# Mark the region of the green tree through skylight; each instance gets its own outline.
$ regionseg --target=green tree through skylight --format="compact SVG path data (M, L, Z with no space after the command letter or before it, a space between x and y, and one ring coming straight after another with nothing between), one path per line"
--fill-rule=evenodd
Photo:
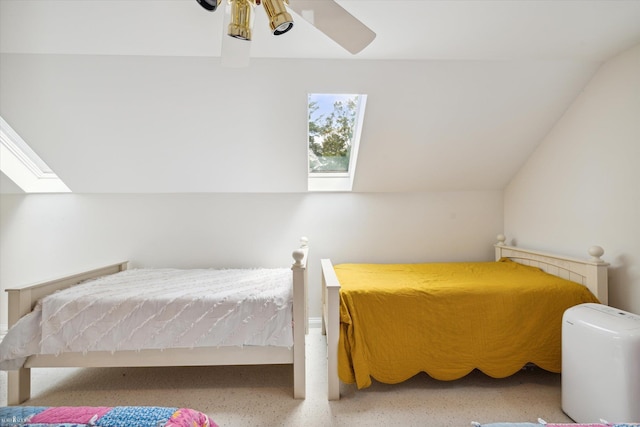
M333 173L348 172L355 123L358 112L358 95L328 94L310 94L308 102L309 128L309 172L314 173Z

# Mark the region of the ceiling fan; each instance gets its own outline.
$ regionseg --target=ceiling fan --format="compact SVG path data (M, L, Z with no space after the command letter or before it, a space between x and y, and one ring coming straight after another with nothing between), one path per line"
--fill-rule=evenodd
M284 4L289 6L295 13L332 39L352 54L357 54L372 42L376 36L374 32L333 0L291 0L291 4L286 0L226 0L228 4L229 17L224 21L228 22L227 35L240 40L250 41L253 21L253 11L255 7L262 5L267 15L272 34L277 36L288 32L294 27L294 21ZM231 66L241 66L248 65L249 59L249 46L248 42L242 49L228 47L230 43L224 43L227 38L223 38L223 47L222 52L223 64ZM218 9L223 0L196 0L207 11L213 12Z

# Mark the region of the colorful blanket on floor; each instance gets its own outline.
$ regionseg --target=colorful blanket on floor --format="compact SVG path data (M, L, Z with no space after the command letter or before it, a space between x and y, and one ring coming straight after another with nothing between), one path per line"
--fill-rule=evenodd
M206 414L187 408L140 406L94 407L63 407L10 406L12 407L0 407L0 427L124 427L218 427Z

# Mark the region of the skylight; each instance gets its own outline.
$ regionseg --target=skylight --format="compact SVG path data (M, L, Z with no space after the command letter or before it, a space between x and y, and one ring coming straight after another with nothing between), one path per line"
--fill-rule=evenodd
M355 174L358 150L367 96L362 94L308 94L308 191L351 191Z
M58 193L71 191L48 166L28 145L8 124L1 116L0 119L0 170L26 193Z

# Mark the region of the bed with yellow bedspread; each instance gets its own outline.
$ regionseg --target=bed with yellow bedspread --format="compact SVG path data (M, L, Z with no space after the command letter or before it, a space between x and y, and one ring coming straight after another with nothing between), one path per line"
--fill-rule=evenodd
M372 377L383 383L399 383L422 371L439 380L457 380L477 368L491 377L501 378L512 375L529 362L549 371L561 372L561 324L564 311L577 304L599 301L585 286L546 273L537 268L523 265L504 259L496 262L404 264L341 264L334 267L340 283L340 334L338 352L338 377L345 383L356 383L359 388L369 387Z

